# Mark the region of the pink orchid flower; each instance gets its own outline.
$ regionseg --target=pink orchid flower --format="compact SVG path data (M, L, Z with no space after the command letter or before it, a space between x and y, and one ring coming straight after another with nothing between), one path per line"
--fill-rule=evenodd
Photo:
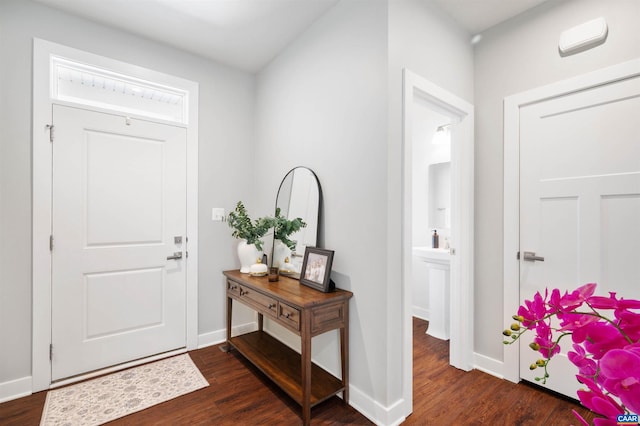
M618 298L615 292L610 292L608 297L594 295L596 283L588 283L571 292L561 293L559 289L545 290L544 296L538 291L531 300L527 300L519 307L517 319L524 328L513 327L502 334L513 338L505 344L514 343L524 332L533 330L535 334L531 347L549 360L560 351L559 341L565 336L571 335L574 349L567 353L568 358L579 370L578 380L589 388L578 391L578 397L583 405L603 417L592 420L595 426L617 425L617 416L626 413L640 413L640 310L640 300ZM549 376L544 362L545 376L536 379L545 383ZM574 411L576 418L584 425L590 424ZM602 310L611 311L603 315ZM558 327L555 317L560 322Z
M595 418L594 421L594 425L597 426L616 426L618 425L617 421L605 418ZM572 412L577 419L585 426L590 426L590 423L589 423L578 413L574 410L572 410Z
M600 318L596 316L586 314L565 313L556 315L562 320L560 324L561 328L560 331L574 331L587 325L593 323L600 321Z
M560 345L555 342L553 338L552 330L548 324L544 322L538 322L536 328L536 336L533 341L538 344L539 348L538 350L545 358L549 359L553 356L561 351Z
M547 313L545 304L546 294L544 300L541 295L538 291L534 296L534 300L525 300L524 305L520 306L517 314L525 319L521 322L528 330L536 327L537 323L545 317Z
M580 375L585 377L592 378L596 376L597 372L597 366L596 362L592 359L586 356L586 352L582 346L575 344L573 346L574 351L568 351L567 356L572 363L578 367Z
M579 381L587 386L589 390L579 390L577 393L581 403L587 408L596 413L604 416L608 419L617 422L617 415L624 413L624 409L612 398L609 396L604 394L597 384L592 380L588 378L580 376L575 376Z
M588 283L578 288L570 293L567 292L558 302L558 306L560 306L561 310L565 312L567 311L571 311L581 306L585 301L592 296L595 291L597 284L593 283Z
M622 311L616 311L616 317L619 321L619 326L630 341L635 342L640 341L640 314L635 313L628 311L624 310Z
M608 351L614 349L620 349L628 345L629 342L620 333L615 327L605 323L596 322L577 329L573 332L572 337L574 343L578 344L582 344L587 352L593 355L594 359L598 360Z
M622 403L633 413L640 413L640 344L635 344L622 349L614 349L607 352L600 360L599 365L602 372L606 377L602 384L605 389L611 393L619 397Z
M592 296L587 299L587 303L593 308L598 309L614 309L618 308L618 300L615 292L610 292L610 297L598 296Z

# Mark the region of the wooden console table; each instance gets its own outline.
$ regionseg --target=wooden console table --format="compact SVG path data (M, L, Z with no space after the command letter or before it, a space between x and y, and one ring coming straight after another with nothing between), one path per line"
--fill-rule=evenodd
M337 289L333 292L324 293L300 284L297 280L281 276L278 282L269 282L267 277L254 277L236 271L225 271L227 291L227 349L234 348L282 389L302 407L302 417L304 425L309 425L312 407L342 391L344 403L348 403L349 385L348 386L349 300L353 294L348 291ZM315 364L311 362L311 345L312 337L336 329L340 329L340 340L342 381ZM232 321L232 300L238 301L250 307L258 312L258 331L231 337ZM263 319L265 315L270 319L283 326L301 337L301 355L263 331Z

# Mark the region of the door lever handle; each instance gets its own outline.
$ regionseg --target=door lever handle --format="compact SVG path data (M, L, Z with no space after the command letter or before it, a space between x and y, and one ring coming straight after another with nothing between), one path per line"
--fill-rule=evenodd
M534 252L526 252L526 250L523 254L523 259L526 261L532 261L530 262L537 261L544 261L544 257L540 256L536 256L536 253Z
M168 255L167 260L175 260L182 259L182 252L173 252L175 253L171 256L169 256Z

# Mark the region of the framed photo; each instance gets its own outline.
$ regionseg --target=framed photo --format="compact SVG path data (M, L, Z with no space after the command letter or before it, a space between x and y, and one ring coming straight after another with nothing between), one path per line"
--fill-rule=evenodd
M323 292L329 292L336 288L330 278L334 250L321 249L316 247L306 247L300 277L300 283L307 286Z

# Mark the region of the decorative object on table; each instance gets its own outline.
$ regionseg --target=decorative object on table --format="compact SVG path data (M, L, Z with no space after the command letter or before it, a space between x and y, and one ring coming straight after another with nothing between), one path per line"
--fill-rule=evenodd
M606 418L595 418L594 425L618 425L619 418L640 413L640 311L640 301L620 298L612 291L608 297L594 296L596 284L592 283L582 286L570 293L566 292L562 296L559 289L553 289L550 296L547 289L544 296L538 291L532 300L526 300L513 317L516 322L502 333L512 339L503 342L510 345L518 340L525 332L531 330L536 333L535 339L529 346L543 356L530 366L531 370L543 368L543 375L534 379L544 384L549 378L548 365L554 355L561 351L560 340L570 335L573 342L573 350L567 353L568 358L578 369L577 379L588 388L577 391L581 404ZM575 416L585 425L589 425L581 416L574 411ZM612 312L605 316L604 311Z
M333 282L330 278L334 250L328 250L315 247L306 247L300 278L300 283L323 292L329 292L336 288Z
M262 259L258 258L257 258L255 264L251 265L249 274L252 276L264 276L268 274L268 267L266 264L262 263Z
M295 264L291 263L289 258L287 256L282 263L282 267L280 268L279 273L283 275L294 275L299 274L299 271Z
M433 230L432 241L432 248L439 248L439 236L436 229Z
M306 227L307 225L300 217L290 220L288 218L281 215L281 209L277 206L273 222L274 232L274 242L272 260L272 266L275 266L279 268L284 268L284 260L292 257L292 251L296 250L296 241L291 240L289 237L301 229Z
M273 266L269 268L268 282L275 282L279 281L279 268Z
M110 421L136 412L208 386L210 385L195 365L187 353L146 364L68 386L48 391L40 425L47 426L68 424L89 426L103 424Z
M262 257L262 238L273 225L273 218L265 217L252 221L245 207L241 201L238 201L235 210L229 213L228 218L228 224L234 230L232 236L241 240L238 245L238 255L241 265L241 273L249 273L251 265L258 259Z

